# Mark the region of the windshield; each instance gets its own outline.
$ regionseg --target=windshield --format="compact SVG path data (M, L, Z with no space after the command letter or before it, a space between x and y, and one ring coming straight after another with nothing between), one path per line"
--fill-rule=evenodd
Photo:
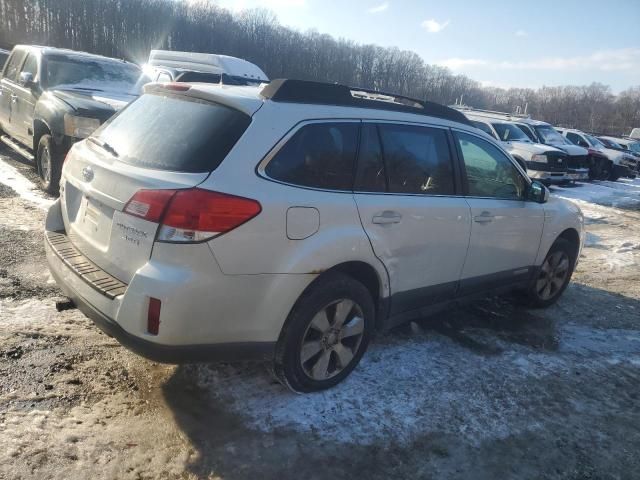
M569 142L557 131L553 127L546 125L536 126L535 129L538 135L540 136L544 143L549 143L568 144Z
M146 83L140 68L135 65L121 61L88 57L60 55L47 55L46 60L46 84L48 88L67 89L76 89L103 92L103 91L118 92L134 95L140 94L142 86Z
M492 124L498 135L500 140L505 141L511 141L530 142L529 138L525 135L523 131L516 126L511 124L503 123L494 123Z
M640 142L634 142L636 143L632 143L628 144L629 151L630 150L634 152L640 154Z
M600 141L596 138L590 135L586 135L587 134L584 135L592 146L597 147L601 147L606 148L606 146Z
M621 145L614 141L609 139L598 139L600 142L611 148L618 149L625 149Z

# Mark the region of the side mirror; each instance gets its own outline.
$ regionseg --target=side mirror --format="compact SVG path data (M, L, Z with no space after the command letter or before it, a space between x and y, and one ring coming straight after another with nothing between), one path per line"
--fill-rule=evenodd
M530 186L529 191L529 199L538 203L542 204L547 202L549 198L549 191L547 187L543 184L538 181L533 180Z
M30 88L34 86L33 75L31 72L21 72L19 76L19 84L24 87L26 88Z

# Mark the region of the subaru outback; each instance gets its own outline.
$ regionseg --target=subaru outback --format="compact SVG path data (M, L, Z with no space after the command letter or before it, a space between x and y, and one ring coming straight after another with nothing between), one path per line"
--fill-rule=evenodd
M544 307L556 302L567 286L582 248L583 217L576 205L550 196L545 186L530 179L498 142L473 127L460 112L437 104L338 85L276 79L264 87L172 83L146 85L145 93L70 150L61 173L60 197L51 207L46 218L46 250L51 272L67 296L101 328L129 348L149 358L170 363L258 358L271 360L281 382L299 393L334 387L355 368L375 333L444 308L452 302L492 292L517 289L528 306Z

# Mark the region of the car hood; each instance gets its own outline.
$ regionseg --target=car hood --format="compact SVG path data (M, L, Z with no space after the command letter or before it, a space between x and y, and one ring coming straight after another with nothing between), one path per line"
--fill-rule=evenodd
M550 151L558 151L558 149L551 146L534 143L526 142L520 142L515 141L511 142L503 142L509 151L521 151L531 153L532 155L539 154L543 154Z
M95 113L99 118L103 115L107 114L111 115L125 106L130 102L137 98L135 95L131 95L119 93L77 90L67 89L59 89L49 92L54 96L63 101L80 113L85 116L91 116Z
M577 145L563 144L552 144L552 146L561 150L571 156L584 156L588 155L588 150L582 147Z

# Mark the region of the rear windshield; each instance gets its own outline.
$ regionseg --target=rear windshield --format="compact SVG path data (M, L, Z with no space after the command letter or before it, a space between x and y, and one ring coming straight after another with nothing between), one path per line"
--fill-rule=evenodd
M223 160L250 124L251 118L240 111L218 104L182 96L151 94L145 94L131 104L96 131L92 137L107 150L117 157L120 161L137 166L154 169L196 173L213 171Z

